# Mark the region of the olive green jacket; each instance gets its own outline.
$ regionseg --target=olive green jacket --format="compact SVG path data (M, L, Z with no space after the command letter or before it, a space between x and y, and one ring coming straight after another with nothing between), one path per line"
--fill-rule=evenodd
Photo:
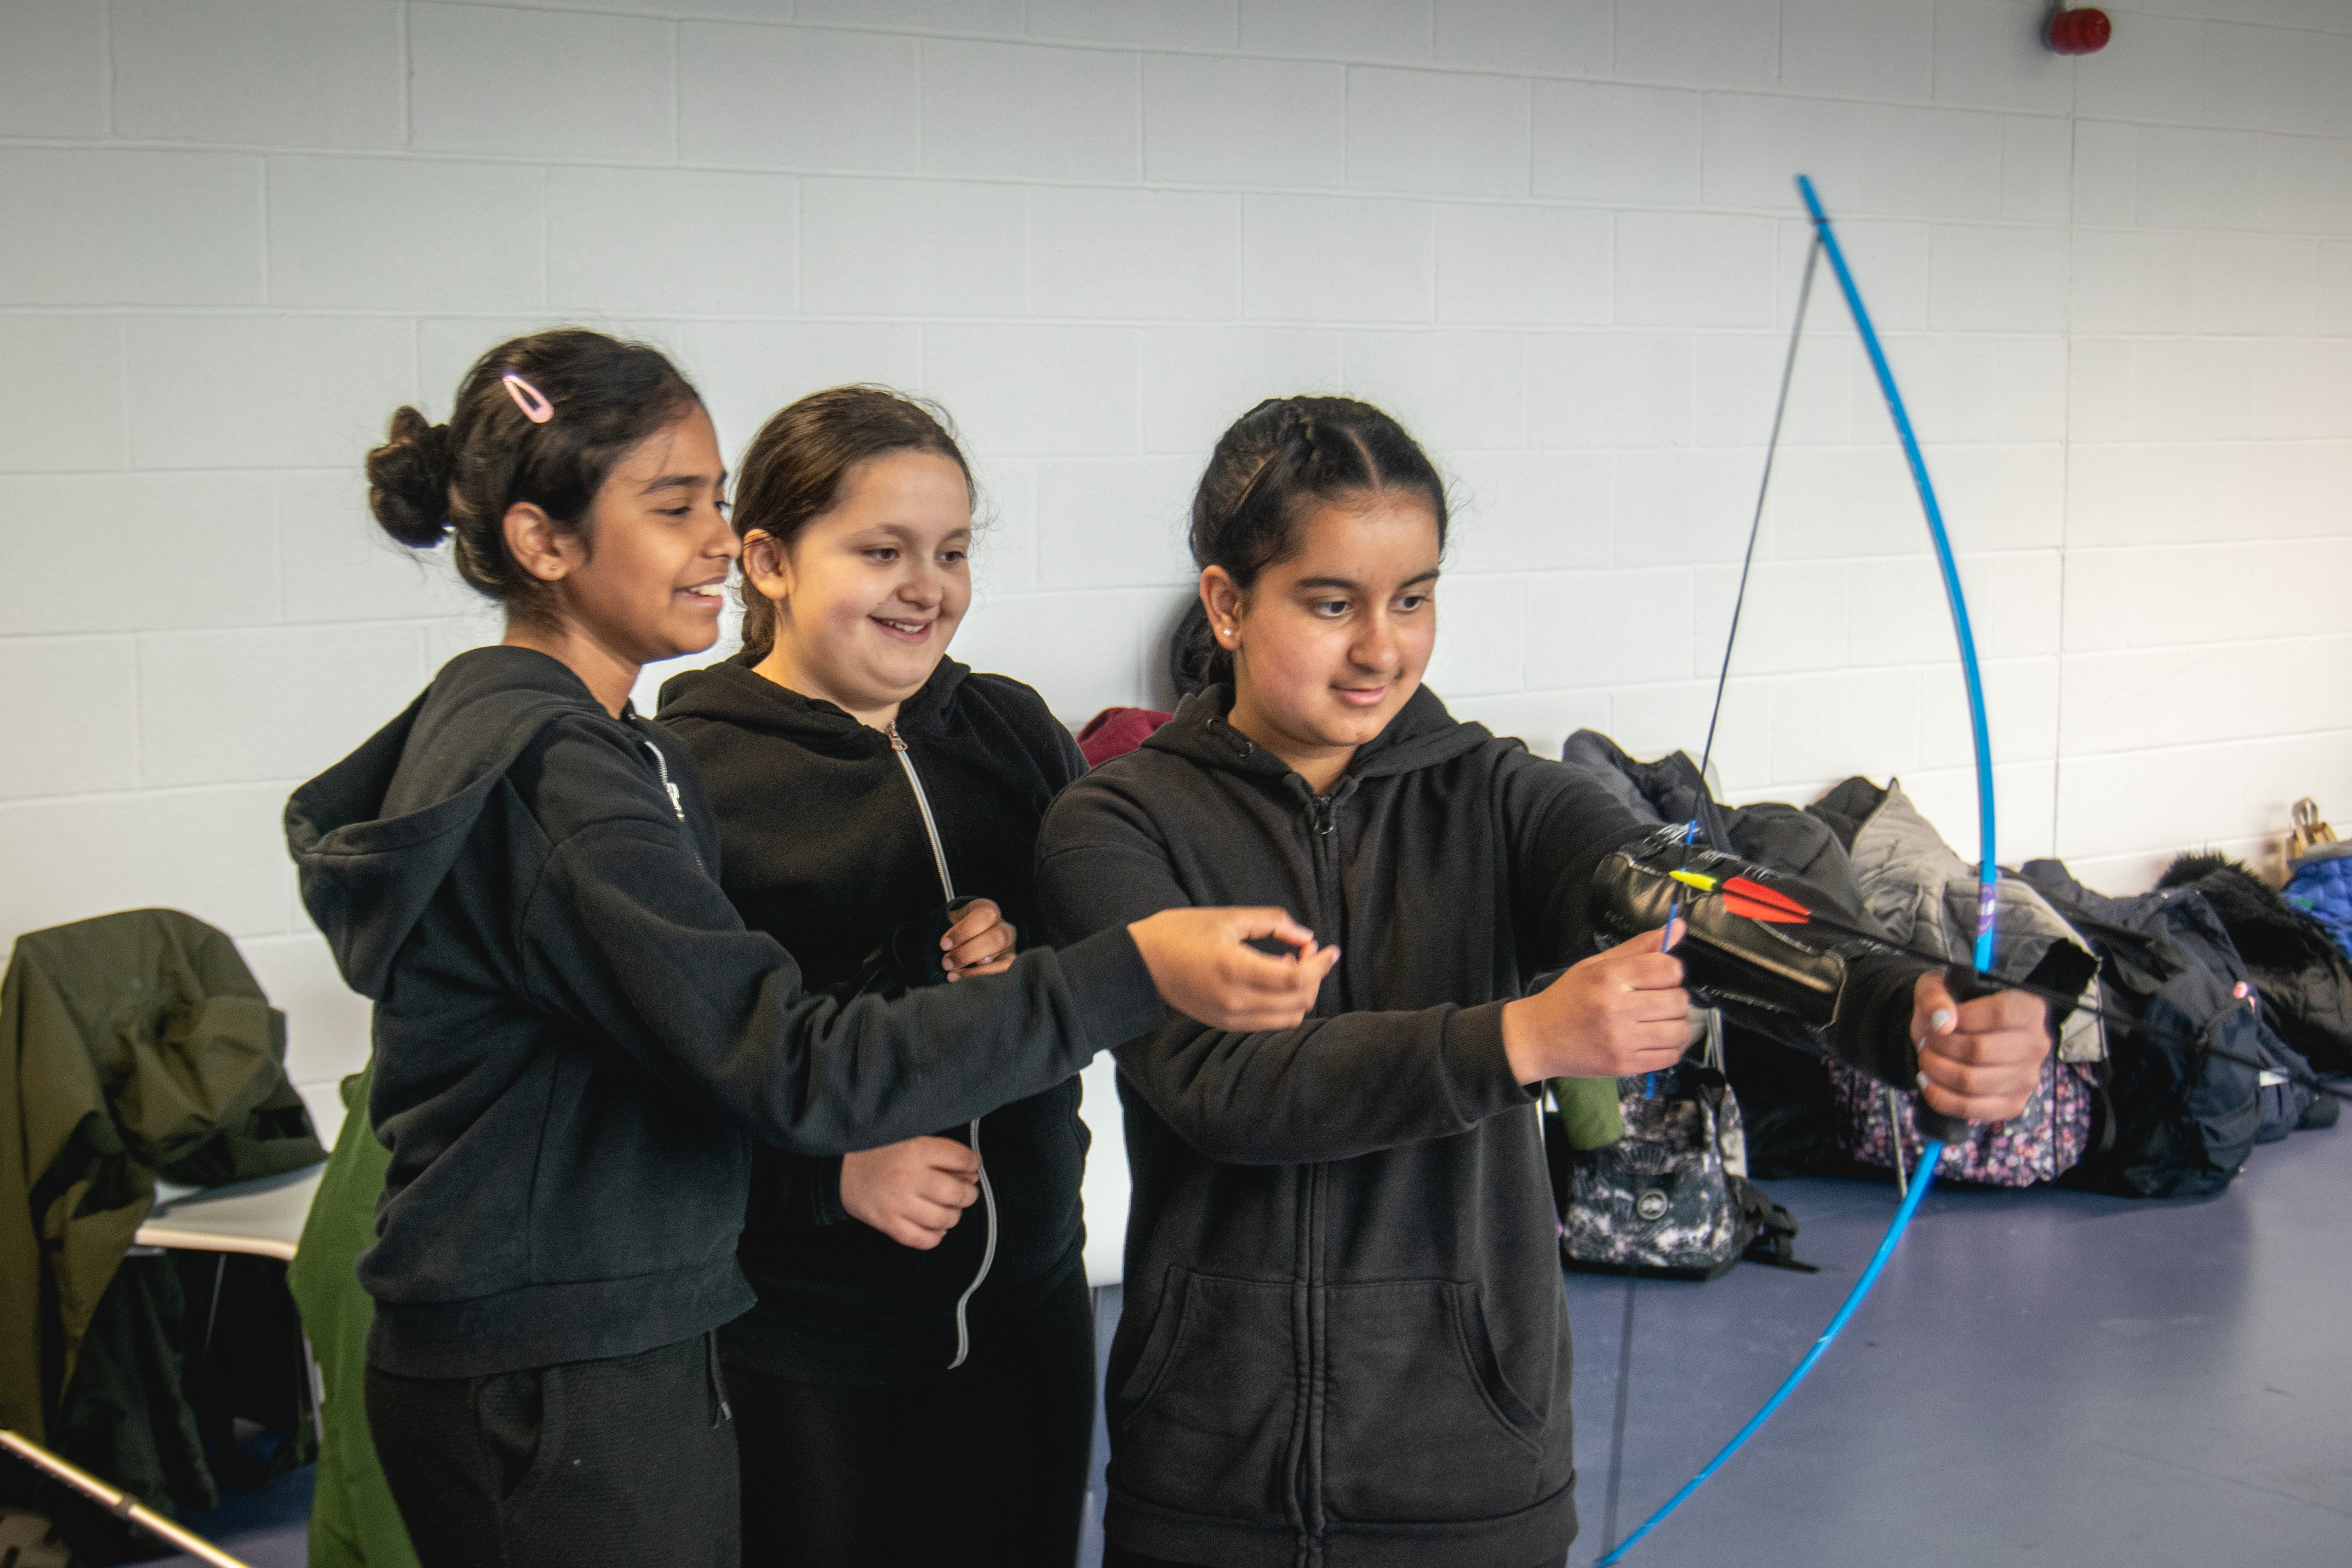
M341 1087L346 1114L287 1276L321 1379L320 1442L309 1536L309 1568L418 1568L418 1561L374 1450L364 1408L365 1343L375 1309L354 1272L358 1255L377 1241L373 1217L391 1153L373 1133L367 1109L373 1066L345 1079Z
M226 935L179 911L143 909L20 935L0 984L0 1424L41 1442L55 1420L95 1311L154 1199L156 1175L188 1185L212 1185L298 1169L324 1158L300 1100L284 1074L285 1019L268 1001Z

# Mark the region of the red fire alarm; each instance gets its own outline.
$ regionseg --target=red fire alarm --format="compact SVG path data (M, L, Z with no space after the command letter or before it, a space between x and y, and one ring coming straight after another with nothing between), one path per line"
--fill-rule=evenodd
M2060 55L2076 56L2095 53L2106 46L2112 37L2112 22L2105 11L2093 7L2054 9L2045 26L2045 40L2049 48Z

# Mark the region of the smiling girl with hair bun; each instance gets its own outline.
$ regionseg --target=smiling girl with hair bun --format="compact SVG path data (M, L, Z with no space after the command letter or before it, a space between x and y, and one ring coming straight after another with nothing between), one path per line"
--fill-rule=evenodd
M507 609L504 642L454 658L404 714L291 797L285 820L304 899L351 985L375 1003L368 1125L390 1156L359 1279L375 1302L363 1384L369 1431L421 1562L442 1564L735 1563L739 1559L736 1446L714 1332L754 1303L734 1256L757 1142L820 1159L951 1125L1064 1081L1101 1047L1160 1022L1168 1005L1240 1025L1296 1020L1327 964L1279 910L1216 910L1190 923L1145 921L1059 952L1027 951L997 973L908 993L890 952L853 986L814 993L792 953L744 925L715 879L719 847L698 772L686 748L628 705L642 664L709 647L738 542L723 513L726 479L710 421L691 385L654 349L567 330L519 338L491 350L467 374L446 426L404 408L368 464L375 516L392 537L421 548L450 536L459 573ZM1305 960L1266 958L1244 944L1264 935L1306 946Z

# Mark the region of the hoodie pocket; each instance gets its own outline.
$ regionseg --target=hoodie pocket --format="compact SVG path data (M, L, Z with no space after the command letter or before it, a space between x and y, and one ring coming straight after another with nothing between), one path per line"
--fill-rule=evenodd
M1432 1521L1490 1518L1527 1509L1546 1495L1542 1461L1547 1421L1509 1384L1490 1341L1475 1286L1439 1279L1334 1287L1328 1289L1326 1416L1322 1455L1324 1500L1333 1517L1364 1521Z
M1288 1523L1288 1458L1297 1405L1292 1288L1286 1284L1234 1280L1173 1271L1137 1365L1113 1397L1109 1422L1118 1437L1113 1466L1119 1487L1143 1500L1186 1511L1264 1523Z

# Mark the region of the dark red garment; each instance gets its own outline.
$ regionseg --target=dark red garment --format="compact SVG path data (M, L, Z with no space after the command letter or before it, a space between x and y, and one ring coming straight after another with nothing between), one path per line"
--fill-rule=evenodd
M1076 737L1079 748L1090 767L1098 766L1107 760L1133 751L1173 716L1169 712L1136 707L1111 707L1099 711L1080 729Z

